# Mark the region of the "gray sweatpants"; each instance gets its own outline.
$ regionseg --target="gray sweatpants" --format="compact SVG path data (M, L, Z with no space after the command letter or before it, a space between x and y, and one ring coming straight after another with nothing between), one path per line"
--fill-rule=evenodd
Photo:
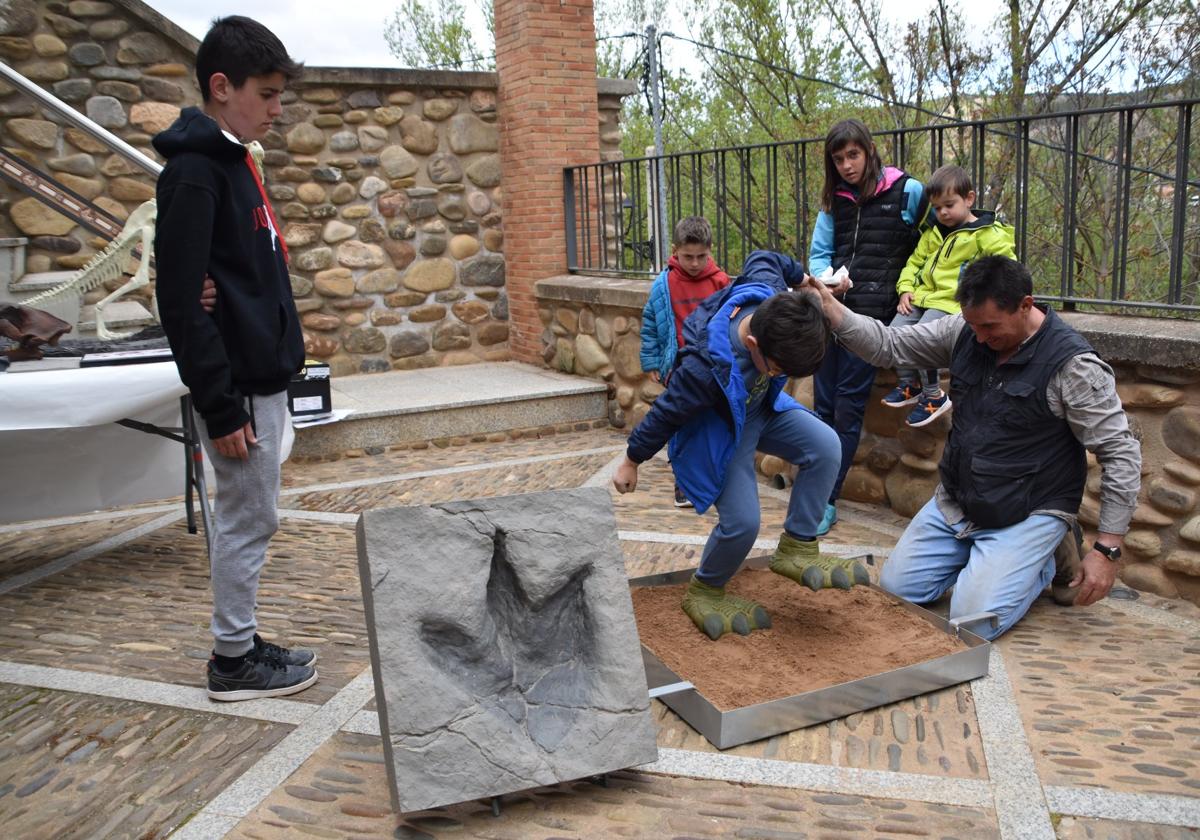
M924 308L913 305L908 315L897 313L889 325L894 328L930 322L948 316L946 312L932 308ZM924 389L936 393L939 386L939 372L936 368L921 372L921 384ZM897 369L897 377L899 382L917 382L918 372L914 369Z
M253 646L252 638L257 628L255 614L259 575L266 558L267 547L278 526L277 506L280 487L280 450L289 418L286 390L269 396L253 396L245 398L245 408L251 416L258 444L250 447L248 461L230 458L217 453L204 423L200 421L203 445L215 473L216 483L210 562L213 609L211 625L214 652L224 656L240 656Z

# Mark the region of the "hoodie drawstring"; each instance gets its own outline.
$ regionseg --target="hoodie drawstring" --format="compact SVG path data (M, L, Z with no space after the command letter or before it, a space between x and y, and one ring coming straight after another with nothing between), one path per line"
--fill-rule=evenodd
M246 164L262 197L263 203L270 218L275 236L281 248L286 265L290 263L287 246L282 236L282 231L279 226L261 180L249 149L247 149L245 159Z

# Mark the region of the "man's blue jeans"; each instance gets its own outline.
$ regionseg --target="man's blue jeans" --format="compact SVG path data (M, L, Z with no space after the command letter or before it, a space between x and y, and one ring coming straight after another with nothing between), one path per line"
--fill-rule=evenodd
M1046 514L1035 514L1007 528L973 530L965 536L966 522L948 525L934 499L930 499L912 520L881 570L880 587L918 605L934 601L954 586L950 609L951 619L983 611L995 612L1000 623L995 631L987 627L979 634L991 639L999 636L1019 620L1050 582L1055 572L1054 552L1068 527L1062 519Z
M823 515L826 502L840 463L840 448L836 434L815 415L802 408L782 412L766 411L747 418L739 444L728 465L723 489L715 504L719 519L704 548L697 578L712 586L723 587L736 572L751 550L759 533L761 516L754 456L756 450L779 457L800 467L790 494L784 527L794 537L813 538Z

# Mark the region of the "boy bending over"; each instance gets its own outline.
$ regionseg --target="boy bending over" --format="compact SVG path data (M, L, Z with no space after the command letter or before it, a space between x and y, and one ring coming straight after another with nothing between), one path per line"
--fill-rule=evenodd
M762 251L751 254L740 277L729 287L706 299L684 323L684 347L665 391L630 436L626 456L612 479L619 493L636 489L638 465L652 457L669 440L669 454L679 486L701 514L715 503L719 518L704 548L699 569L688 585L682 608L700 630L714 640L731 631L744 635L770 626L770 618L761 604L725 593L725 587L753 547L761 523L754 459L756 448L800 467L791 493L782 534L770 565L772 571L815 589L833 586L846 589L870 580L862 564L820 554L815 535L840 464L841 452L836 432L782 391L788 376L806 377L819 367L830 336L828 322L813 297L788 289L804 282L803 267L785 255Z

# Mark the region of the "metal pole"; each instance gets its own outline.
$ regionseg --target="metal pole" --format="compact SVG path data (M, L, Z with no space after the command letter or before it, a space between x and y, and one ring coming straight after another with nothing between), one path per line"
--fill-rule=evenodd
M647 159L645 163L646 189L646 226L650 247L649 258L653 271L657 273L663 268L659 258L659 239L656 232L657 226L657 216L654 157L654 147L648 146L643 150Z
M575 180L577 176L581 178L586 177L583 173L583 167L577 168L564 168L563 173L564 217L568 270L572 272L578 270L578 245L576 235Z
M665 188L665 170L663 162L662 113L659 88L660 80L657 58L657 33L655 25L646 26L645 32L651 91L651 106L654 135L656 185L654 191L656 207L655 270L661 270L667 259L666 245L667 233L667 218Z
M102 143L121 154L153 176L158 176L162 170L162 165L158 163L49 93L20 74L4 63L0 61L0 73L6 81L27 96L35 100Z

